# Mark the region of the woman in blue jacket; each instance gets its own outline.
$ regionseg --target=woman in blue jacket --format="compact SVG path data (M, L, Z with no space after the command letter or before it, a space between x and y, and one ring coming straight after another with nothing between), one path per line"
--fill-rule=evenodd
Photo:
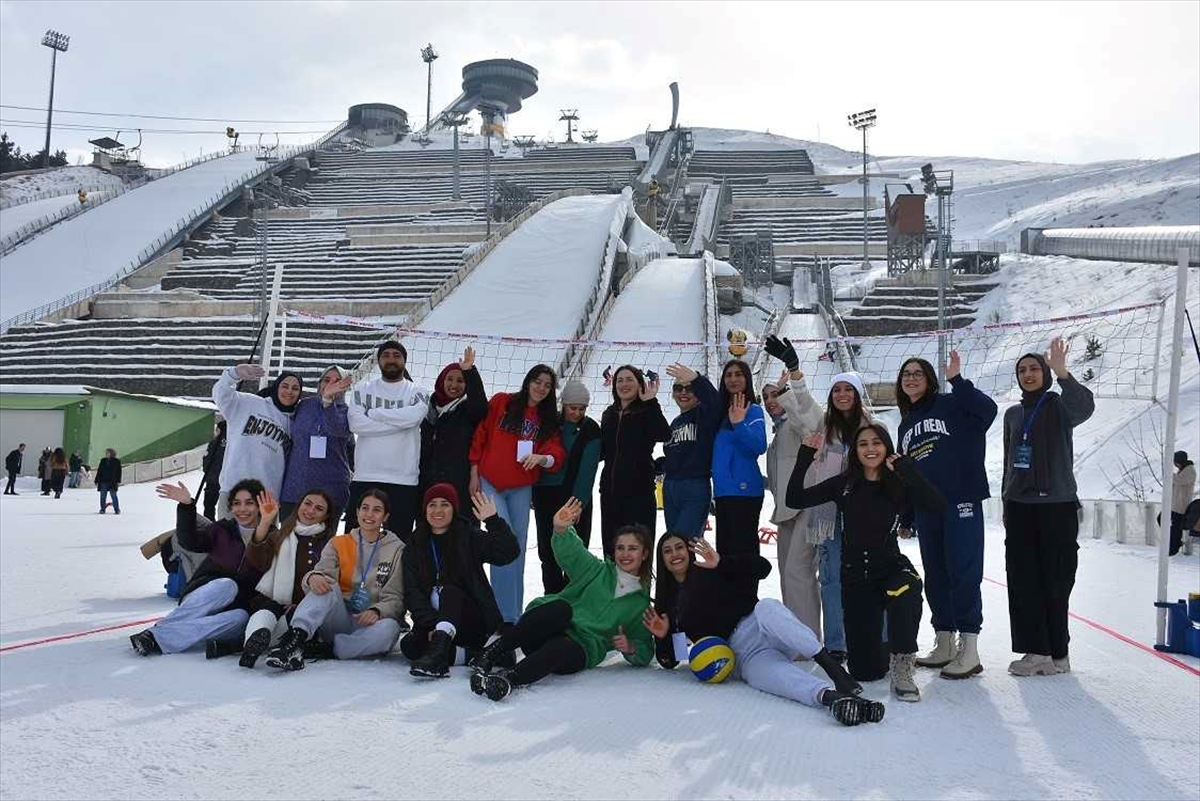
M758 536L759 522L764 497L765 481L758 465L758 458L767 451L765 415L755 396L750 369L744 361L732 359L723 368L720 390L721 407L726 410L726 419L722 421L714 439L712 469L713 494L716 508L716 547L719 554L750 553L757 555L760 549Z
M976 641L981 628L984 527L981 501L991 496L985 466L986 433L998 413L996 403L961 375L961 360L957 351L952 349L945 375L951 386L951 394L941 394L935 370L927 360L913 357L902 363L896 382L896 398L902 417L898 433L899 452L913 460L918 472L946 498L945 512L916 511L915 519L925 576L925 589L937 642L932 652L916 660L917 665L940 668L942 678L964 679L982 672Z

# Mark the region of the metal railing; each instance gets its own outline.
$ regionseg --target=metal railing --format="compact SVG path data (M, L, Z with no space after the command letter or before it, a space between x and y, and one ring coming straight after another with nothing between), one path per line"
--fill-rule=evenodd
M950 250L950 254L966 252L972 252L993 253L1002 254L1007 252L1007 245L1004 241L998 240L957 240L951 242Z

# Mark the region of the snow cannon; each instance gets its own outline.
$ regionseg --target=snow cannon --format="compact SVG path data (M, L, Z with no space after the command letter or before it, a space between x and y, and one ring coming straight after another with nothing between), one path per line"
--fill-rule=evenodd
M727 333L727 339L729 342L728 351L734 358L740 358L746 354L748 348L747 343L749 336L748 332L740 328L732 328Z
M1176 602L1155 602L1155 607L1167 609L1167 636L1165 645L1155 645L1155 649L1170 653L1185 654L1200 658L1200 594L1191 593L1187 602L1181 599Z

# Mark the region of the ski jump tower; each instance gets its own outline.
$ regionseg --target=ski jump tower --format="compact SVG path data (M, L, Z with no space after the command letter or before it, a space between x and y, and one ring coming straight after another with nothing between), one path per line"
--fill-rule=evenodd
M439 114L433 116L422 130L424 134L446 125L446 120L461 117L478 110L483 121L485 134L495 133L504 137L508 116L520 110L523 101L537 92L538 71L534 67L513 59L490 59L469 64L463 67L462 93Z

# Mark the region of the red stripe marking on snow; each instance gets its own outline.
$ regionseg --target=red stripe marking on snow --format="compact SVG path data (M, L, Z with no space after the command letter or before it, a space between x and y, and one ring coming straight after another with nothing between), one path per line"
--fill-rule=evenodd
M1069 616L1095 629L1126 643L1196 676L1200 676L1200 670L1177 659L1167 653L1152 648L1104 625L1082 616L1074 612L1068 611ZM1001 587L1008 587L1004 583L985 576L984 580Z
M56 636L37 640L0 647L0 653L45 644L87 636L94 634L157 622L162 617L155 617L146 619L127 622L85 631Z

